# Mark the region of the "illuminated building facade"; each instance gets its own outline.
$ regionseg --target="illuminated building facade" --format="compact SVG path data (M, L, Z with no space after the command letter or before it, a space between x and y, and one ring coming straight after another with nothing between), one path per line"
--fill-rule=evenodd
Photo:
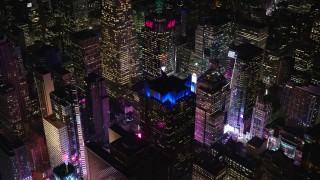
M249 44L242 44L230 49L229 54L229 60L230 64L234 67L232 71L230 86L231 90L230 103L230 107L228 113L228 124L234 128L234 133L241 136L245 133L244 131L250 129L248 127L251 117L252 109L255 104L257 95L259 88L258 84L259 78L260 68L260 64L262 61L263 54L263 50L253 45Z
M3 179L15 179L32 180L32 176L31 171L29 160L26 148L26 146L20 141L9 142L7 139L2 136L0 136L0 157L1 161L0 166L0 178Z
M210 59L216 59L220 61L221 69L224 73L225 62L228 52L229 47L234 39L234 33L235 29L233 21L221 15L217 14L218 15L214 19L210 18L207 20L203 20L203 22L199 24L196 30L195 35L195 50L191 54L191 62L190 66L193 67L191 71L195 73L199 76L205 72L210 68Z
M47 70L43 69L37 69L34 73L34 77L37 91L39 100L40 107L40 111L43 118L48 116L52 114L52 108L50 98L50 93L55 90L54 89L53 81L51 77L51 73Z
M112 97L117 97L123 92L127 90L131 85L139 76L138 71L139 66L138 61L138 46L137 42L132 9L130 0L120 1L106 0L102 0L102 18L101 22L102 28L102 37L101 50L103 74L103 78L104 76L108 82L108 94Z
M318 87L312 86L296 86L292 88L289 99L288 98L288 103L285 120L287 125L291 127L310 127L314 126L320 122L319 110L320 106L320 90Z
M72 77L70 85L60 89L53 91L50 95L52 105L53 115L57 120L61 122L67 127L68 147L68 152L67 154L72 163L74 163L79 170L83 177L86 177L87 173L86 168L86 162L85 158L84 145L85 137L84 128L82 125L83 121L88 120L81 114L85 114L85 112L81 111L83 106L85 106L85 98L78 98L79 89L77 89L75 85L75 81Z
M64 154L68 154L69 148L69 142L67 128L62 122L56 120L52 117L47 117L43 119L43 123L44 129L47 145L51 167L55 167L61 164L62 163L64 163L62 158Z
M270 120L272 113L272 103L270 99L266 96L258 96L256 102L255 106L253 109L250 132L251 136L252 137L256 136L260 138L263 138L263 132L264 128L270 121Z
M60 16L62 20L62 23L65 29L71 29L74 31L78 31L84 28L87 28L88 18L88 4L87 0L71 0L69 1L59 1L58 7Z
M17 106L18 102L18 98L16 96L16 92L13 87L7 84L2 84L0 87L0 104L2 108L1 109L0 114L2 121L1 125L2 124L7 135L11 136L12 137L16 136L19 138L25 138L25 130L23 127L21 112L19 108L19 106Z
M1 84L6 83L10 84L15 92L13 92L17 98L18 102L15 106L20 110L22 122L27 123L30 116L30 102L24 69L21 55L19 47L15 46L15 45L4 38L2 39L0 38L0 80Z
M145 84L143 97L145 98L145 106L142 113L146 115L145 119L141 122L142 134L146 136L150 141L153 147L159 151L165 156L169 158L170 164L168 168L169 172L169 178L178 179L183 177L188 174L191 174L192 166L192 150L194 135L195 100L195 94L191 92L191 88L185 85L189 83L176 77L163 75L163 76Z
M76 79L77 85L82 88L84 87L84 78L88 76L88 74L93 73L93 72L99 75L102 75L102 71L101 64L100 54L99 37L95 34L93 32L86 30L82 30L84 31L76 32L70 35L72 50L71 58L73 62L74 68L74 76Z
M205 179L216 180L223 179L225 174L226 174L226 167L217 159L212 155L208 153L204 152L202 152L197 155L196 156L193 164L192 179L195 180L201 180Z
M162 14L153 14L146 18L145 27L142 31L142 51L143 71L143 75L144 79L151 80L155 79L161 76L162 71L168 75L174 75L176 71L176 60L175 37L175 32L176 20L172 18L167 17Z
M50 99L51 99L53 115L57 121L59 121L65 125L67 130L68 146L68 156L70 157L73 155L77 155L78 153L78 149L79 143L77 137L76 123L74 119L72 100L70 97L70 89L64 88L53 91L53 92L50 93Z
M315 18L313 24L310 36L310 38L318 43L320 43L320 15L318 14Z
M197 95L196 102L195 135L195 139L200 142L209 146L213 143L219 138L223 135L224 123L226 113L224 112L225 108L230 103L227 100L230 93L229 88L229 84L224 77L220 72L212 69L210 69L199 78L197 85Z
M237 28L235 36L235 45L238 45L248 43L252 44L262 49L265 49L268 35L268 25L257 22L250 20L244 20L246 21L242 21L237 24Z
M225 161L227 165L227 167L226 174L224 178L229 179L241 179L245 180L256 179L260 179L258 178L260 175L260 167L261 167L259 163L256 159L249 159L245 157L241 157L240 155L234 154L235 155L227 156L225 157Z
M316 49L313 42L309 40L305 40L300 43L298 43L295 47L293 51L294 65L294 72L292 76L291 75L291 80L297 84L307 84L311 80L310 76L311 70L312 67Z

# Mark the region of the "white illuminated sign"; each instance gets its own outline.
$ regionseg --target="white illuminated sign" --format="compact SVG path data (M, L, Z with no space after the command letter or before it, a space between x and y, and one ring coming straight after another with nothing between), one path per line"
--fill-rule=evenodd
M233 51L229 51L228 53L228 57L234 58L235 56L235 52Z
M194 73L193 72L191 82L196 83L197 83L197 75Z

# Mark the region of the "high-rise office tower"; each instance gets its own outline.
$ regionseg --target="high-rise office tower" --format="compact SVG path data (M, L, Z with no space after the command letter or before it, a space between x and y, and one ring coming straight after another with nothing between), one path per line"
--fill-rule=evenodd
M74 155L77 156L78 154L78 149L79 143L77 137L76 123L74 117L73 111L72 100L70 97L70 92L68 88L61 88L50 93L50 97L52 105L53 116L59 121L63 123L66 127L67 131L68 143L68 156L70 157Z
M40 107L40 111L43 118L48 116L52 114L52 108L50 98L50 93L55 90L54 89L53 81L51 77L51 73L47 70L42 68L38 68L40 69L35 70L34 75L35 83L38 95Z
M315 41L319 44L320 42L320 14L318 14L314 19L314 20L310 36L311 39Z
M248 125L251 117L252 109L255 104L259 88L258 84L259 78L260 69L260 65L262 61L263 54L263 50L251 44L243 44L231 48L228 54L230 66L234 67L231 74L231 82L230 87L231 89L230 106L228 113L228 124L232 127L235 134L242 136L245 130L249 129Z
M63 28L75 31L78 31L82 29L87 28L88 20L88 4L87 0L71 0L69 1L58 1L58 4L59 14L62 21Z
M235 36L235 44L238 45L246 43L249 43L254 45L262 49L265 49L268 35L268 25L250 20L245 20L243 21L242 21L237 24L237 28Z
M93 73L88 76L85 80L86 84L85 90L87 99L86 100L86 106L89 116L89 121L87 125L89 128L89 132L91 137L89 139L98 143L103 144L109 142L108 130L110 123L110 114L109 99L107 96L106 87L106 83L105 79L100 76Z
M229 105L227 101L228 97L230 96L229 85L225 78L218 70L210 69L202 75L199 79L197 83L197 97L196 102L195 135L195 139L200 142L209 146L215 142L219 138L223 135L224 123L225 118L226 114L224 111L226 105Z
M53 114L54 118L61 122L65 125L67 129L68 145L68 156L71 161L76 164L77 169L84 178L87 176L86 164L84 146L85 137L84 136L84 128L82 125L83 121L88 121L83 114L86 114L85 111L81 111L85 105L85 98L79 98L80 90L76 86L75 81L72 77L71 80L70 85L67 86L54 91L49 94L51 99Z
M297 86L293 87L290 94L290 98L288 100L288 104L287 108L285 121L288 126L295 127L310 127L314 126L319 123L320 123L319 118L320 118L319 114L320 102L320 88L315 86Z
M168 75L173 75L176 71L176 59L175 38L175 34L174 30L176 25L176 20L162 13L162 9L161 12L152 14L147 17L145 23L145 27L142 31L142 51L143 71L143 75L144 79L152 80L160 77L162 72L164 72Z
M297 84L307 84L311 79L310 77L311 69L313 65L315 53L316 50L314 42L308 39L306 39L296 45L293 51L294 65L294 72L292 76L291 75L291 80Z
M21 118L24 123L28 122L28 118L30 117L30 102L26 80L25 73L22 60L21 55L19 48L12 43L8 41L5 37L1 37L0 40L0 84L6 83L11 85L18 100L18 102L16 105L19 109L21 113Z
M264 128L270 121L271 116L272 112L272 104L271 100L268 96L264 95L265 96L258 96L256 102L255 106L253 109L250 133L251 137L258 136L256 137L262 138Z
M1 123L4 128L6 137L16 137L24 139L26 134L25 132L24 125L22 120L21 111L18 105L18 100L16 92L12 86L7 84L2 84L0 87L0 101L1 107L0 114L2 121Z
M63 160L63 156L68 155L69 155L69 140L67 127L61 122L52 117L44 117L43 122L44 130L46 139L49 156L50 162L51 167L55 167L65 162Z
M191 92L191 88L186 86L189 83L176 77L163 75L163 76L145 84L144 91L141 101L145 101L144 109L141 113L145 114L145 119L141 121L142 135L149 139L154 148L160 151L168 158L169 158L170 164L168 168L169 172L169 179L178 179L183 177L186 175L191 173L192 167L192 147L194 136L195 97L195 93Z
M76 79L77 85L82 88L84 87L84 78L89 74L94 72L95 73L102 76L102 72L100 54L99 37L95 34L92 32L87 30L83 30L83 31L72 33L70 36L71 41L72 51L69 55L73 62L74 68L74 76Z
M118 97L121 93L125 92L138 77L138 60L137 55L138 49L136 37L133 20L133 14L130 0L119 1L107 0L102 0L102 17L101 21L102 29L102 37L101 50L103 74L103 77L105 77L108 83L107 89L108 93L111 97Z
M31 170L28 156L26 148L26 146L20 141L9 142L5 137L1 136L0 137L0 157L1 161L0 166L0 178L3 179L13 180L18 179L24 179L28 180L33 178L32 177Z
M227 56L229 47L232 43L234 39L235 26L233 21L224 14L218 14L214 17L206 19L204 18L202 22L198 26L195 33L195 46L190 58L191 62L190 66L192 67L194 73L200 75L210 68L210 59L216 59L220 61L221 67L222 72L224 72L224 68L226 63L225 60Z

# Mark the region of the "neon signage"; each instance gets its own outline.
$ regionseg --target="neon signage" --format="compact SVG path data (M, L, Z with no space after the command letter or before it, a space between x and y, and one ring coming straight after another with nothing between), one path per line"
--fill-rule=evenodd
M149 28L153 28L153 22L148 20L146 20L145 25L145 26Z
M176 20L172 20L168 22L170 23L167 24L167 29L171 29L171 28L175 27L176 23Z

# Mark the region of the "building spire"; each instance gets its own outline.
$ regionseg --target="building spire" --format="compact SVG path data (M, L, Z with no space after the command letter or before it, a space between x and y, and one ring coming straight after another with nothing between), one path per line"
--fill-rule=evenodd
M157 13L158 14L162 14L163 13L164 5L163 0L156 0L156 4L154 5L156 5L155 9Z

